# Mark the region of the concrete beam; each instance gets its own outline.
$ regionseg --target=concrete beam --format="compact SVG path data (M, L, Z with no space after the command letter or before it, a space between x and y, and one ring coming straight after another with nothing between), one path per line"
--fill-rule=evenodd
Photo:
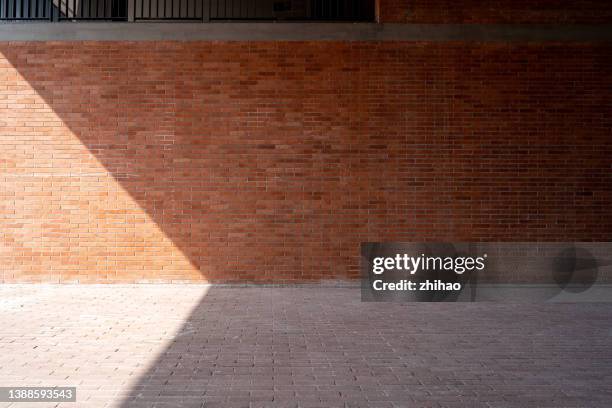
M220 22L212 23L145 23L95 22L61 23L34 22L30 23L0 23L0 41L158 41L162 40L185 41L385 41L461 41L494 42L554 41L571 42L612 42L612 25L483 25L479 24L461 25L348 23L275 23L271 22L241 23Z

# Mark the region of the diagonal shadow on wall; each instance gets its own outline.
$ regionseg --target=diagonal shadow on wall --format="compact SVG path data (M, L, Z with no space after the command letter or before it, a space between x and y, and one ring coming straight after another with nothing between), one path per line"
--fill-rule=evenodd
M52 247L43 254L36 254L37 242L26 255L38 259L21 276L59 272L62 281L173 281L205 279L211 281L284 281L357 276L357 254L349 256L364 236L391 228L383 215L400 210L406 198L391 193L394 165L401 167L406 152L403 134L396 129L386 134L366 132L364 90L367 85L359 69L359 51L347 46L336 48L323 44L309 45L304 52L292 52L290 44L136 43L97 43L34 43L1 47L6 61L2 69L7 80L7 112L11 146L7 177L22 176L12 185L19 201L27 206L35 192L41 198L32 218L38 221L30 236L18 237L23 228L4 229L15 234L8 246L33 242L32 234ZM403 106L385 113L375 100L368 103L391 128L401 120ZM382 208L374 223L364 217L372 208ZM326 58L338 53L342 58L333 64ZM166 245L161 245L160 233L166 236ZM88 276L83 269L98 272Z

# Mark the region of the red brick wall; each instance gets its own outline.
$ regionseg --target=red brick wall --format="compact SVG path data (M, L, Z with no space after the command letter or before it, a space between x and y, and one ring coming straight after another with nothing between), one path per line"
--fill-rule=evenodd
M356 277L360 241L479 240L612 240L612 155L611 134L612 49L611 45L565 44L360 43L84 42L55 43L0 43L0 260L3 281L95 282L196 280L285 282Z
M584 24L612 22L612 3L608 0L466 0L459 1L446 0L379 0L380 21L388 23L493 23L537 23L541 24L558 23L580 23Z

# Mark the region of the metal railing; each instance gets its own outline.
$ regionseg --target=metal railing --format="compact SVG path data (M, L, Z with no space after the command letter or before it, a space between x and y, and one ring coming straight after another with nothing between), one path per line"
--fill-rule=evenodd
M76 21L81 20L94 20L127 21L128 17L127 10L127 0L54 0L60 3L56 3L58 14L57 18L61 21L66 20Z
M372 21L374 17L374 1L370 0L210 0L210 20L305 20L358 21Z
M134 0L134 20L165 20L188 21L202 21L204 16L204 2L201 0Z
M52 17L52 10L53 4L51 0L0 0L0 20L50 20Z
M203 22L221 20L286 20L309 21L374 21L374 0L0 0L0 21L12 20L16 21L29 20L68 21L95 20L118 21L198 21Z

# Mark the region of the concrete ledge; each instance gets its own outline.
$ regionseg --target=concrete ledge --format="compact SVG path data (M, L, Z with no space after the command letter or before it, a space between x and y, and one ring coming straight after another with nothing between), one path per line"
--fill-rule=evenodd
M100 23L85 22L77 23L0 23L0 41L157 41L162 40L185 41L441 41L514 42L537 41L588 42L612 42L612 25L433 25L411 24L335 23L114 23L110 22Z

